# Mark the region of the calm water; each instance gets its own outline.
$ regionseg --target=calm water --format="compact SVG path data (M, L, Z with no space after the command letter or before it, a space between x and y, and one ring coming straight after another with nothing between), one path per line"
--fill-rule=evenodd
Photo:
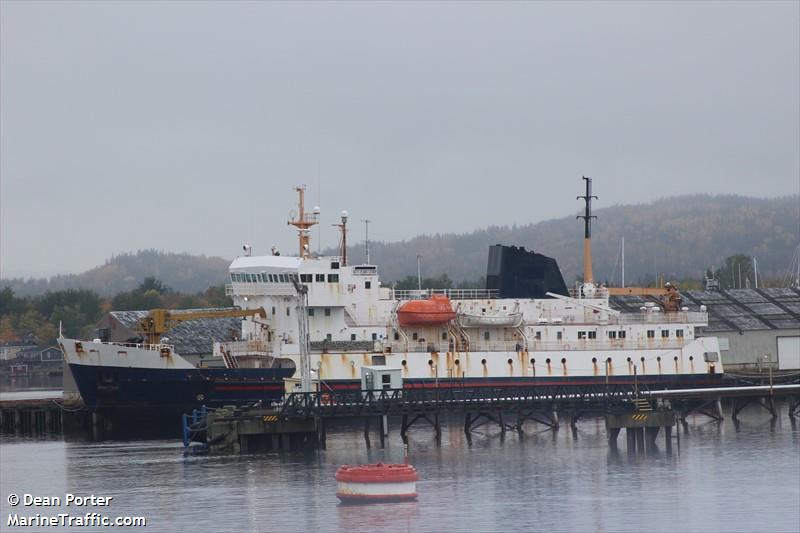
M469 447L457 422L444 429L441 449L435 446L431 430L423 426L410 433L411 461L421 473L418 503L338 506L333 476L339 464L402 460L402 443L394 426L386 449L366 449L361 432L344 428L329 433L328 450L317 452L233 457L185 455L181 444L173 440L87 443L5 437L0 446L1 531L8 531L8 493L63 496L66 492L115 496L111 508L81 508L77 512L98 511L108 515L146 515L149 525L141 531L582 531L725 531L800 531L800 426L790 424L785 407L773 428L764 411L745 411L738 429L728 420L719 425L701 417L690 419L688 433L681 432L680 453L665 454L663 434L658 436L661 451L646 457L628 457L624 432L619 437L619 454L609 452L602 421L582 421L575 436L568 427L554 433L530 424L522 441L512 432L503 441L494 427L482 426ZM58 514L66 509L28 508L27 513Z

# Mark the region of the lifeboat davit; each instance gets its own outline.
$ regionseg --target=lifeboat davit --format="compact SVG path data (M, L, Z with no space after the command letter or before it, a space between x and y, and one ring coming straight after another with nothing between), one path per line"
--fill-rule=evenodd
M411 300L402 305L397 311L397 315L400 326L437 326L445 324L455 318L456 314L453 310L450 301L448 297L443 295L432 295L431 298L423 300Z
M337 489L336 496L344 503L357 503L416 500L418 496L416 489L418 474L413 466L406 464L390 464L379 463L358 466L342 465L336 473Z

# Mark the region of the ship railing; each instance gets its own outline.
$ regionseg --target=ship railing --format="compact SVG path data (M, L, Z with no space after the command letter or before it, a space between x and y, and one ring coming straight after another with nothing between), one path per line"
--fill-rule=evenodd
M214 342L214 357L223 357L223 350L227 355L236 356L268 356L272 355L271 344L264 340L245 340L241 341Z
M604 287L596 287L592 290L594 291L590 299L608 299L609 293L608 288ZM573 288L568 288L568 292L570 297L576 299L588 299L589 297L584 295L583 289L579 287Z
M622 313L608 318L608 324L647 324L670 323L668 324L682 323L698 325L706 325L708 322L708 313L700 311L655 312L651 311L643 311L639 313Z
M398 300L410 300L427 299L434 295L443 295L453 300L474 299L494 299L498 298L498 289L435 289L409 290L391 289L389 299Z
M169 349L172 353L174 350L174 345L170 344L160 343L156 344L138 343L109 342L106 341L101 341L100 344L124 347L141 349L155 351L159 351L164 348Z
M681 349L694 339L682 338L655 338L653 339L592 339L561 341L547 341L531 339L527 347L527 352L544 352L551 351L560 352L583 351L628 351ZM474 340L470 342L468 352L525 352L525 343L521 339L513 341L496 341ZM410 341L407 350L404 343L400 342L391 343L391 351L395 353L427 353L436 352L443 353L456 351L452 343L447 342L435 343Z

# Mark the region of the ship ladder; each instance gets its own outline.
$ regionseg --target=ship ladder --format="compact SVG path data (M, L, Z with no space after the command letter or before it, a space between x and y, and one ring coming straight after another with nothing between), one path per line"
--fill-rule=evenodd
M649 400L639 398L634 400L633 401L636 411L643 412L649 412L653 410L651 404Z
M223 358L226 368L239 368L238 362L235 357L231 355L229 351L222 350L222 354Z

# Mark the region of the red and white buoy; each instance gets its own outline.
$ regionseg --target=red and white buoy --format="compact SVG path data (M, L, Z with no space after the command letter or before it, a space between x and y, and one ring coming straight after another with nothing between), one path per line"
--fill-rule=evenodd
M346 465L341 466L336 473L337 487L337 496L342 502L351 503L398 501L417 500L416 483L419 479L415 468L408 464L390 464L378 463L373 464L354 466Z

